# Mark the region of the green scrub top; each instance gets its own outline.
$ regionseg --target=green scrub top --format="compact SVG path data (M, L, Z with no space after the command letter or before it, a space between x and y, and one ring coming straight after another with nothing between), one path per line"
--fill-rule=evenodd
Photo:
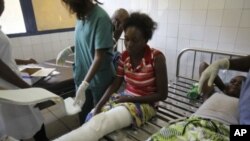
M112 24L110 19L108 15L102 8L97 5L96 4L90 13L84 20L77 20L77 23L75 29L75 62L73 70L75 83L77 87L79 86L85 77L93 61L96 49L108 49L106 53L107 53L106 57L102 61L102 63L98 71L95 75L93 79L91 80L89 88L95 98L95 95L99 97L103 94L108 86L112 81L115 75L115 72L112 60L113 55L112 50L113 46L112 33Z

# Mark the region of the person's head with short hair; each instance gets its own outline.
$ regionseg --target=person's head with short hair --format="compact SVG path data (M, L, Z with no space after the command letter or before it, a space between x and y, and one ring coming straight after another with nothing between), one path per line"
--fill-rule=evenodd
M119 39L123 31L123 26L126 20L129 16L129 13L127 12L128 11L122 8L118 9L114 12L114 13L111 18L113 26L114 26L114 37L116 41Z
M94 3L102 4L97 0L62 0L63 3L67 5L65 6L69 9L70 13L75 14L78 19L84 19L92 8Z
M234 97L239 98L241 89L241 86L244 80L245 82L246 78L245 76L235 76L235 77L230 80L230 81L226 86L224 90L225 93L230 96Z
M0 16L1 16L3 12L5 7L4 6L4 0L0 0Z
M157 26L157 25L148 15L143 13L136 12L131 14L124 24L125 37L125 41L124 41L126 49L130 55L138 56L139 54L142 55L144 55L140 53L143 53L147 43L152 37L153 33Z

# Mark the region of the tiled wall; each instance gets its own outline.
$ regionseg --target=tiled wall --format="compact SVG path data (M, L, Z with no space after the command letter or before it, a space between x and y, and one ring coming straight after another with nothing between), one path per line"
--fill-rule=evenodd
M72 31L70 32L56 33L40 35L23 37L11 38L11 42L13 46L13 56L16 58L24 59L29 58L34 58L38 61L40 62L51 59L56 58L57 55L59 51L66 47L70 45L73 45L74 32Z
M139 11L148 13L158 24L158 28L149 44L153 47L160 49L167 57L168 72L169 80L173 79L175 72L176 61L176 55L181 49L189 47L195 47L213 49L224 51L233 52L246 53L250 54L250 0L100 0L105 3L103 6L107 11L111 15L115 9L122 7L125 8L130 12ZM14 44L15 56L22 58L26 57L33 57L41 61L55 57L58 51L67 45L72 44L73 36L73 32L67 32L65 33L60 33L37 36L14 38L12 40Z

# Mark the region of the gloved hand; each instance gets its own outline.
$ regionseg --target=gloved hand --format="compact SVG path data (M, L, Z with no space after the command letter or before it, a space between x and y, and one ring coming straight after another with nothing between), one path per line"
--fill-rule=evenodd
M85 92L89 85L89 83L85 81L83 81L78 88L77 92L76 93L75 102L74 100L74 105L78 105L78 106L82 107L86 99Z
M208 86L212 86L213 83L219 71L219 69L228 69L230 64L228 59L226 58L224 59L222 59L215 62L208 66L204 72L203 72L199 81L199 85L198 89L199 93L201 93L203 86L206 80L208 80Z
M65 61L69 55L73 53L72 48L71 50L71 46L68 47L59 52L58 56L57 54L56 64L62 66L65 64Z

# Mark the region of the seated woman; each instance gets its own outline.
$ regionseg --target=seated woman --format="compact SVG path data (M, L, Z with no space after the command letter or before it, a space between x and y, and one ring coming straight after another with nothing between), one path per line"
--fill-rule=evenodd
M166 64L164 55L158 50L151 48L147 45L148 40L151 39L153 32L156 28L156 24L148 15L140 13L132 13L124 24L125 36L125 42L126 50L121 55L118 66L117 75L113 82L106 91L103 97L92 111L92 115L95 115L79 128L57 139L65 141L71 140L78 141L82 140L87 141L96 141L105 135L111 132L131 125L140 126L153 117L156 113L156 105L158 101L166 99L168 89ZM113 93L117 92L124 80L125 82L125 89L122 93L115 94Z
M229 140L229 125L234 124L239 124L239 119L238 104L242 81L246 79L244 76L237 76L233 78L227 86L223 83L218 76L214 82L218 84L220 80L222 85L218 87L222 90L222 94L217 92L210 97L211 94L207 95L207 91L211 92L213 88L204 85L202 90L204 97L208 98L196 112L190 117L182 121L176 122L167 126L162 128L161 130L150 137L147 141L163 141L172 140L170 141L179 140ZM203 63L199 68L207 67L207 64Z

